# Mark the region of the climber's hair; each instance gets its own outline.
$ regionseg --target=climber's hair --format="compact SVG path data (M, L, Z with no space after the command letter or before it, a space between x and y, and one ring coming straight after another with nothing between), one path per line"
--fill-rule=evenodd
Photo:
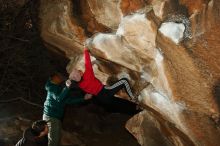
M47 123L45 120L39 120L34 122L33 122L32 126L31 129L32 127L32 132L35 136L39 136L41 132L43 132L45 130Z
M57 85L62 83L64 81L64 77L61 73L57 72L54 72L54 73L50 75L50 81L55 84L57 84Z

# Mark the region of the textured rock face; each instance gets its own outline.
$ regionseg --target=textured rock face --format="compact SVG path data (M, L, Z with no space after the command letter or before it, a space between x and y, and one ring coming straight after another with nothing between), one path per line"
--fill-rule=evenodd
M152 0L144 1L140 0L102 1L94 0L70 1L66 0L60 1L42 0L40 17L42 21L41 27L43 40L52 48L64 52L67 57L71 59L68 70L74 67L83 68L82 50L84 41L89 38L91 39L93 48L91 53L95 62L94 69L97 76L101 81L107 84L115 78L127 77L130 80L135 93L139 94L139 101L145 110L141 113L128 121L126 127L137 139L140 144L144 146L151 145L159 146L164 145L205 145L214 146L219 144L220 133L219 126L220 70L220 48L219 30L220 18L220 3L216 0L201 0L197 1L183 0ZM162 28L165 24L169 24L169 27ZM123 97L128 99L125 94L120 93Z

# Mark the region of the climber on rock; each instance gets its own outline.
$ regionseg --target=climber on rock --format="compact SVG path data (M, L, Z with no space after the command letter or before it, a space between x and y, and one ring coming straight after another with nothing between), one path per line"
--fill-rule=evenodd
M23 138L19 140L15 146L47 146L48 142L47 133L48 135L48 129L47 122L43 120L38 120L33 123L31 127L26 129L23 134Z
M114 95L121 89L125 89L131 100L136 100L136 98L133 94L130 87L128 80L126 78L122 78L112 85L111 86L103 85L100 80L95 77L92 66L89 50L85 47L84 50L85 71L84 73L80 70L74 69L73 68L69 76L70 79L76 82L81 89L92 96L94 95L94 99L100 104L106 108L113 109L117 112L130 113L135 112L138 106L134 103L124 99L115 97Z
M79 90L71 92L70 90L71 90L74 85L69 79L65 81L64 77L59 73L54 73L47 82L46 85L47 95L46 99L44 103L43 118L43 120L47 121L47 124L49 128L48 139L48 146L58 146L60 141L61 129L61 121L63 117L64 113L64 108L66 104L78 104L83 102L86 100L90 99L92 97L88 94L84 94Z

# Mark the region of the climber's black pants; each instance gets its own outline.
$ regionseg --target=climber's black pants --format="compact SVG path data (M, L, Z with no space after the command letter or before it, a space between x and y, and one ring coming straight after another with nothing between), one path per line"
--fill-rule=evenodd
M133 94L132 94L130 86L128 80L124 78L122 78L111 86L104 86L100 92L99 92L97 96L94 97L94 98L97 102L97 103L101 105L106 109L111 112L129 113L131 114L136 112L136 104L127 100L119 98L114 96L119 90L124 89L126 91L130 98L134 98Z

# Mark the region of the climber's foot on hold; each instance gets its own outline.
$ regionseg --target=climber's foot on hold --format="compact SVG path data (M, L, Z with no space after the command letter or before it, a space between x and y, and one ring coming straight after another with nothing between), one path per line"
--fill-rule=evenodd
M140 102L138 100L138 96L136 96L134 97L129 99L133 102L136 103Z
M144 110L144 108L139 105L136 105L136 109L137 113L138 113Z

